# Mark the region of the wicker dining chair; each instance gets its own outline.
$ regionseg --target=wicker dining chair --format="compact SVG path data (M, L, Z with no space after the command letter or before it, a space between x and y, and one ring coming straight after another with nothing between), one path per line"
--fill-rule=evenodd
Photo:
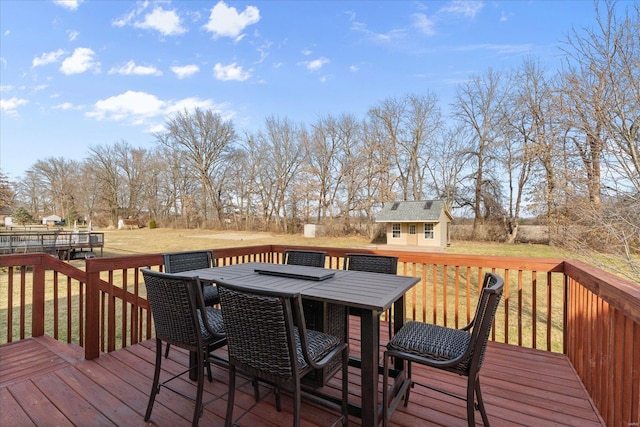
M400 399L404 397L404 406L408 405L410 390L416 384L467 401L467 420L470 427L475 425L475 409L480 410L485 427L490 425L482 399L479 375L483 362L486 348L494 317L503 292L504 282L502 278L494 273L486 273L474 317L468 325L460 329L451 328L415 321L409 322L403 326L388 344L384 354L383 371L383 425L387 426L390 420L390 415L398 404ZM455 373L467 377L466 396L458 396L425 384L421 384L411 380L411 363L415 363ZM388 403L388 367L390 358L401 359L407 361L407 375L410 382L403 397L400 392Z
M167 253L163 255L164 259L164 269L166 273L181 273L186 271L212 267L214 264L214 251L191 251L185 252ZM209 283L202 283L202 290L205 306L214 306L219 303L219 298L217 288ZM165 358L169 356L170 345L168 344L165 350Z
M325 267L326 252L318 251L296 250L283 250L283 264L298 265L318 267Z
M345 341L348 340L348 315L349 308L343 305L319 301L303 298L302 302L305 318L307 328L331 334ZM283 251L283 264L317 267L325 268L326 252L322 251L298 250L288 249ZM316 370L305 377L303 381L305 385L309 385L313 387L318 387L326 383L339 368L338 360L321 370Z
M300 294L251 289L218 281L222 311L228 343L229 371L229 390L225 426L234 425L233 417L236 375L236 368L253 377L256 402L260 399L257 378L274 385L277 411L281 411L280 389L288 390L293 394L294 426L300 426L301 396L301 377L315 369L321 369L341 357L342 381L342 393L341 416L343 426L348 424L348 368L349 348L347 343L332 335L306 328Z
M155 329L156 343L156 357L153 383L144 420L150 419L156 396L163 387L196 402L191 426L197 426L203 407L204 368L208 361L210 352L225 345L226 339L221 311L212 307L205 307L198 278L174 275L145 269L141 269L144 279L149 303ZM190 351L196 354L196 364L160 383L160 377L162 361L162 341ZM181 386L172 388L171 381L193 370L197 371L197 384L195 397L180 390Z
M373 254L348 253L344 255L344 270L361 271L397 275L397 269L398 257L394 256L390 256ZM390 307L385 314L388 322L388 328L389 338L391 338L393 333L392 310ZM351 314L357 314L354 309Z

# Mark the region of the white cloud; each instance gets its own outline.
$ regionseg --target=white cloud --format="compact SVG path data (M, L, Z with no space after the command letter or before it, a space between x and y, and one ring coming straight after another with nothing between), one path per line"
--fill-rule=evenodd
M17 115L17 108L21 106L25 105L29 102L27 100L14 97L7 99L0 99L0 111L13 116Z
M146 125L148 132L161 131L164 127L156 122L160 119L164 120L174 113L185 110L189 111L198 108L219 112L221 116L230 118L235 114L226 107L223 113L223 105L215 105L212 100L192 97L176 100L164 101L149 93L128 90L124 93L101 100L96 102L92 111L85 113L85 117L101 120L108 120L128 122L133 125Z
M132 21L138 16L148 7L149 1L137 2L138 8L130 12L122 17L112 21L112 25L118 27L123 27L127 25L131 25Z
M84 0L54 0L54 3L62 7L73 11L77 10L79 6Z
M414 25L418 30L427 35L432 35L436 34L434 26L435 26L434 21L430 20L425 14L418 13L413 15L414 19Z
M257 23L260 19L259 9L254 6L247 6L243 12L239 13L236 8L227 6L224 1L219 1L211 10L209 20L205 26L206 31L213 33L214 37L228 37L236 39L242 38L241 33L248 26Z
M474 18L479 11L484 7L484 3L482 1L470 0L454 0L446 6L442 7L440 10L444 12L448 12L454 14L462 15L470 18Z
M0 85L0 92L8 92L14 89L15 88L11 85Z
M52 107L52 109L66 110L70 110L74 109L74 107L72 103L68 102L64 102L64 103L59 104Z
M162 35L166 36L179 35L188 31L181 24L181 20L177 12L170 10L165 10L157 6L151 13L146 14L143 21L134 22L134 27L146 29L151 29L159 31Z
M115 67L109 70L108 74L134 75L153 75L158 76L162 75L162 72L154 67L148 66L136 65L134 61L131 60L121 67L117 68Z
M140 123L146 118L157 116L162 114L165 107L166 103L155 96L144 92L130 91L95 102L93 111L87 112L85 116L99 120L108 119L118 121L129 119L136 123Z
M244 81L250 78L251 74L248 72L242 70L242 66L237 66L235 62L226 66L219 63L216 63L213 70L214 70L215 77L219 80L227 81L232 80L240 81Z
M301 53L303 54L301 55L308 56L312 54L312 51L310 49L306 48L304 49L303 49Z
M322 57L311 61L304 62L304 63L306 67L309 71L317 71L321 69L324 65L330 62L327 58Z
M76 48L71 56L67 57L62 63L60 70L63 74L78 74L90 70L99 71L100 67L100 63L94 60L95 52L89 48Z
M269 50L271 47L273 43L268 41L266 41L258 47L257 50L260 54L260 59L255 63L262 63L269 55Z
M200 70L198 66L194 64L189 64L191 65L179 66L173 66L170 68L173 73L175 73L178 78L181 79L188 77L196 73Z
M463 45L455 47L450 48L451 50L462 51L490 51L495 52L501 54L521 54L530 52L533 48L533 45L529 44L516 44L512 45L508 44L476 44L474 45Z
M349 69L351 72L355 72L359 71L359 67L355 65L351 65L349 68Z
M61 56L65 53L62 49L58 49L57 51L44 53L39 57L35 57L32 61L32 67L34 68L39 66L46 65L52 63L57 62Z
M79 32L77 31L72 31L70 30L66 33L68 33L68 40L70 41L74 41L78 38L79 34Z
M369 29L365 23L353 21L351 25L351 30L361 33L369 40L372 42L377 43L389 44L398 42L399 40L403 40L407 38L407 33L405 29L393 29L386 33L377 33Z
M49 86L45 84L40 84L42 85L38 85L34 86L31 90L31 94L32 93L38 92L47 88Z

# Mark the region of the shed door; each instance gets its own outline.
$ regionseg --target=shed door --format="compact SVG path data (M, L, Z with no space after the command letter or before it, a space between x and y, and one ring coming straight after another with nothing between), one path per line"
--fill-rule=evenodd
M418 244L417 237L417 231L416 224L408 224L408 231L407 244L410 245L416 245Z

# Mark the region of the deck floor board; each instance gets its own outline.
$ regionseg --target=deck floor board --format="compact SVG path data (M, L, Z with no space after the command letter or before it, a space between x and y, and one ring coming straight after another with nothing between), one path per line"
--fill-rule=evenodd
M62 343L46 336L0 345L0 424L4 427L14 426L81 425L148 425L169 426L190 425L194 407L191 402L164 390L157 396L150 423L143 421L152 380L155 357L155 341L151 340L109 353L91 361L83 360L81 347ZM490 342L481 375L485 404L492 426L604 426L603 422L566 357L562 355ZM408 407L400 406L391 419L394 426L466 426L466 411L463 401L416 385L412 392ZM285 394L282 398L283 412L276 412L274 394L265 386L261 386L262 402L255 404L252 387L248 379L238 378L234 417L246 412L238 425L257 427L290 425L292 420L292 400ZM226 368L213 365L214 382L205 381L205 400L214 400L206 405L200 426L223 426L226 408L228 375ZM466 379L451 374L414 365L414 379L458 393L464 393ZM338 418L338 412L303 399L302 426L329 426ZM187 369L188 357L187 351L172 347L169 359L163 359L161 379ZM360 398L358 369L350 367L350 401L357 402ZM351 320L352 354L359 353L358 324ZM339 396L340 377L340 372L327 385L327 392ZM194 390L193 383L185 378L176 383L179 389L189 392ZM359 419L351 416L350 425L361 425ZM478 412L475 425L483 425ZM381 330L382 340L386 339L384 326ZM226 353L224 348L216 351L222 356Z

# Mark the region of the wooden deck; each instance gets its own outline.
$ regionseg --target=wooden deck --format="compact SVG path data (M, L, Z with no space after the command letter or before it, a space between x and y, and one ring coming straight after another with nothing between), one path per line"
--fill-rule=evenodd
M149 424L142 421L152 381L155 341L148 341L104 355L93 361L84 361L82 348L72 345L67 345L46 336L0 345L0 426L127 426L144 425L172 426L189 425L193 411L193 403L166 390L159 393ZM492 426L603 426L603 422L565 356L503 344L490 343L481 374L485 404ZM392 416L392 426L467 426L464 402L421 387L413 389L408 408L400 407ZM239 378L236 396L236 417L247 411L237 425L256 427L291 425L292 402L285 394L282 399L283 413L276 412L273 395L264 387L265 399L255 406L251 386ZM205 400L217 399L207 405L200 426L223 426L226 404L227 370L215 365L213 383L205 382ZM465 391L464 379L455 375L414 366L414 378L457 393ZM337 412L303 400L302 422L304 426L329 426L338 418ZM188 353L173 347L169 359L163 361L164 377L184 369L188 361ZM351 399L357 403L359 390L359 371L350 367ZM339 375L326 387L337 394L340 384ZM191 381L180 380L179 387L186 390L194 389ZM352 340L352 355L359 352L358 341ZM350 425L361 425L359 418L350 417ZM356 336L357 325L352 321L351 335ZM476 425L482 425L481 417L477 414Z

